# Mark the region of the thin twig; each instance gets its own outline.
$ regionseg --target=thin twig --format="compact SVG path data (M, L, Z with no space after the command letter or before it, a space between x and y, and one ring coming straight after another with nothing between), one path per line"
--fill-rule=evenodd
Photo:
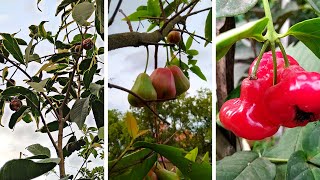
M113 22L117 14L117 12L118 12L122 2L122 0L119 0L115 10L113 14L109 20L108 21L108 28L111 24L112 25Z
M119 11L125 18L129 28L130 32L133 32L133 30L130 19L129 19L123 11L122 9L119 9Z
M163 122L169 125L171 124L168 122L153 110L147 102L142 98L135 93L127 89L120 86L109 83L108 82L108 87L110 88L114 88L127 92L131 94L137 98L155 115Z

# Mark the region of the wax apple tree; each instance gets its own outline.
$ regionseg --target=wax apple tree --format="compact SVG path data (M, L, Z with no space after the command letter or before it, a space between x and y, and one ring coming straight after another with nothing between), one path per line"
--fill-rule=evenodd
M52 153L48 147L41 146L41 142L26 147L30 155L21 156L7 162L0 168L0 179L32 179L51 171L56 173L61 179L76 179L80 174L84 177L103 177L103 170L97 168L94 173L84 167L89 157L103 158L103 128L104 124L103 95L104 84L102 74L104 48L97 45L98 40L102 45L104 26L104 4L102 0L63 0L57 3L58 7L50 7L55 9L55 17L59 23L53 31L45 26L53 22L39 20L38 24L30 24L29 29L20 29L20 31L29 31L29 37L20 38L20 32L1 32L0 60L3 67L1 71L2 83L0 96L1 118L6 111L10 111L10 116L1 123L2 128L11 128L15 134L15 128L22 128L24 123L34 123L34 130L42 136L46 136L51 143ZM77 154L82 165L74 174L70 172L69 165L65 161L72 153ZM38 0L35 4L43 18L47 18L42 10L42 1ZM44 45L52 49L48 55L41 51ZM95 124L91 127L87 125L86 118ZM31 133L26 131L23 133Z
M317 16L319 12L319 3L311 0L306 2L290 1L286 4L276 1L261 0L227 2L223 0L218 0L217 5L217 20L218 32L216 46L216 54L218 74L217 75L218 91L217 138L217 179L269 179L313 179L320 176L318 157L319 137L318 133L320 109L318 101L320 97L319 90L320 70L316 69L320 56L318 49L319 45L319 36L320 20ZM248 73L238 80L242 83L234 89L234 73L239 74L234 68L239 71L237 62L247 63ZM235 28L236 21L245 23ZM231 84L222 84L230 79Z
M124 48L135 47L145 47L147 54L145 58L145 65L141 66L141 73L135 75L136 79L131 87L124 87L120 84L108 83L108 88L126 92L128 101L132 108L142 108L153 114L152 118L148 120L152 122L150 129L139 129L139 124L136 117L131 113L126 114L125 119L127 130L130 135L130 143L122 148L122 153L113 160L108 162L109 179L122 179L134 177L137 179L190 179L200 178L205 179L211 179L211 162L210 164L208 153L198 156L198 150L195 146L193 150L189 152L177 147L166 145L174 135L173 133L170 138L164 141L160 141L160 134L165 132L162 128L173 126L170 120L163 117L159 110L161 106L162 111L165 102L177 100L180 96L185 94L191 86L188 74L193 73L203 80L207 80L197 63L198 50L192 48L192 44L196 42L203 44L202 48L209 48L208 44L211 43L212 17L211 3L205 2L201 2L198 0L172 1L150 0L143 2L142 6L137 6L135 12L124 12L121 8L126 2L119 0L113 7L109 9L109 15L108 26L113 27L116 15L123 17L122 22L127 24L128 31L108 35L108 50L109 52ZM189 27L193 22L189 20L190 17L202 15L206 25L192 32L188 31ZM165 52L166 56L166 61L159 59L158 52ZM151 59L154 65L152 73L148 74L147 72ZM152 139L141 141L141 137L145 136L152 133ZM110 58L108 62L111 68L116 59ZM207 3L207 7L198 9L198 6L202 3ZM169 169L165 161L172 163L174 167ZM141 30L140 26L149 28ZM155 49L151 55L150 48ZM109 95L109 101L114 100ZM166 111L173 111L169 107ZM110 142L116 142L113 138ZM114 132L111 128L109 132ZM197 32L201 32L202 36Z

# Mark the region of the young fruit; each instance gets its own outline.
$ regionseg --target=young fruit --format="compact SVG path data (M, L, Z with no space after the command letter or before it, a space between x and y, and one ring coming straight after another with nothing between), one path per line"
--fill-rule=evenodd
M131 91L135 93L139 96L145 100L156 100L157 98L157 93L155 89L152 84L152 82L149 76L145 73L140 73L142 74L139 74L131 90ZM136 97L131 94L128 95L128 100L131 106L137 107L141 107L145 105Z
M189 80L184 74L179 67L175 65L172 65L168 67L171 71L174 77L175 84L176 90L176 96L178 96L185 92L190 88L190 84Z
M89 50L93 48L94 44L92 40L89 38L88 38L84 40L83 39L82 46L85 50Z
M156 68L158 69L154 70L150 77L153 85L157 93L157 98L160 99L167 99L174 98L176 95L176 89L173 75L170 69L168 68Z
M178 44L180 41L181 40L180 33L179 31L171 31L167 36L167 38L168 42L174 44Z
M19 100L19 99L15 97L15 98L12 99L10 103L10 109L13 111L17 111L21 108L22 104L21 100Z
M180 179L178 175L175 173L167 170L161 167L159 166L161 165L157 166L157 168L155 168L155 172L157 176L158 180L178 180Z

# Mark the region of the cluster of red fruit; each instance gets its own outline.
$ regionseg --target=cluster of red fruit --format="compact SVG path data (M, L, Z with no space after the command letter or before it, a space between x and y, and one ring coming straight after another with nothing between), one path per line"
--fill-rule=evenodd
M154 70L150 77L148 74L144 73L139 74L135 81L135 82L131 90L133 92L140 97L146 101L153 101L159 99L171 99L176 97L187 91L190 87L190 83L188 79L177 65L171 65L165 68L158 68ZM143 102L136 97L129 93L128 98L129 104L135 107L140 107L144 106Z
M281 126L292 128L299 126L304 126L310 122L316 121L320 119L320 74L315 72L307 72L299 65L297 61L290 56L287 56L290 66L285 68L285 62L281 52L276 52L277 64L277 82L273 85L273 70L272 53L268 52L263 54L261 61L257 70L255 79L249 78L244 79L241 85L241 89L240 98L232 99L224 103L220 111L220 120L224 127L232 131L238 136L252 140L259 140L274 135ZM249 77L253 77L253 71L257 58L251 65L249 71Z

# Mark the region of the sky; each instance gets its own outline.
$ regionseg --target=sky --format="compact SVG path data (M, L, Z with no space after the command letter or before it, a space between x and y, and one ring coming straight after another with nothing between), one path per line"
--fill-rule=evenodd
M108 52L108 82L122 86L130 90L136 78L144 70L146 59L146 47L130 47L114 50ZM198 61L197 65L199 66L206 77L208 81L204 81L189 71L190 77L190 82L191 86L188 92L191 95L195 95L197 90L201 88L208 88L212 89L212 45L210 44L204 48L204 41L200 39L196 39L201 43L199 45L194 41L192 45L192 49L197 49L200 53L195 57ZM125 111L129 109L129 104L127 100L127 93L116 89L108 89L108 109L117 109L121 111ZM195 31L197 35L204 36L205 21L208 13L208 11L189 17L187 21L187 30L191 32ZM118 13L112 25L108 29L108 34L112 34L124 32L129 32L128 26L126 21L122 21L123 15ZM121 8L127 16L134 12L138 6L147 4L145 0L135 1L135 5L123 2ZM159 46L158 61L158 67L164 67L166 58L166 53L165 48ZM150 46L150 58L147 72L149 75L153 72L154 62L153 56L154 52L154 47ZM194 11L206 8L211 6L212 1L202 1L195 7ZM143 20L143 26L140 25L139 32L144 32L149 27L149 23ZM117 3L113 1L111 4L110 12L112 12ZM137 29L139 23L132 22L133 29ZM187 39L186 35L183 39Z
M17 37L24 39L28 43L31 39L29 36L29 31L28 27L32 24L37 25L42 21L50 21L45 24L45 29L56 33L60 24L60 16L54 17L56 8L61 1L43 0L39 5L42 12L37 9L37 1L23 0L11 0L9 1L2 1L0 8L0 25L1 23L0 32L3 33L13 33L18 32ZM2 124L6 127L0 127L0 137L1 141L0 152L0 168L6 162L10 160L19 158L21 152L26 155L31 155L25 148L30 145L38 143L46 147L50 148L52 158L57 157L54 149L46 133L36 133L36 124L32 122L28 124L21 122L17 123L13 131L7 127L12 113L7 105L4 115L2 119ZM66 173L73 174L77 172L83 161L77 156L77 153L73 153L70 157L66 159ZM35 50L40 56L52 54L53 45L46 43L41 43L41 46L37 46ZM90 158L93 162L88 164L88 169L98 165L103 165L103 160ZM39 69L39 65L31 63L26 71L32 75L36 73L35 69ZM51 179L55 180L59 178L53 173L52 173L47 176L41 176L35 180ZM23 85L22 80L27 78L19 72L14 77L14 79L18 79L17 84ZM95 122L91 113L87 118L86 123L90 126L95 126ZM76 135L79 139L82 135L82 134L74 123L71 128L76 131ZM54 120L52 116L49 115L45 117L47 122ZM103 46L103 42L100 40L97 42L99 47ZM65 128L65 135L71 132L68 128ZM9 69L9 76L13 73L14 69ZM0 69L4 68L4 64L0 64ZM57 137L57 133L52 133L53 137ZM57 165L54 171L59 172ZM0 86L1 90L5 88L4 86ZM69 106L72 107L72 101ZM23 48L21 52L25 52ZM42 127L41 122L39 127Z

